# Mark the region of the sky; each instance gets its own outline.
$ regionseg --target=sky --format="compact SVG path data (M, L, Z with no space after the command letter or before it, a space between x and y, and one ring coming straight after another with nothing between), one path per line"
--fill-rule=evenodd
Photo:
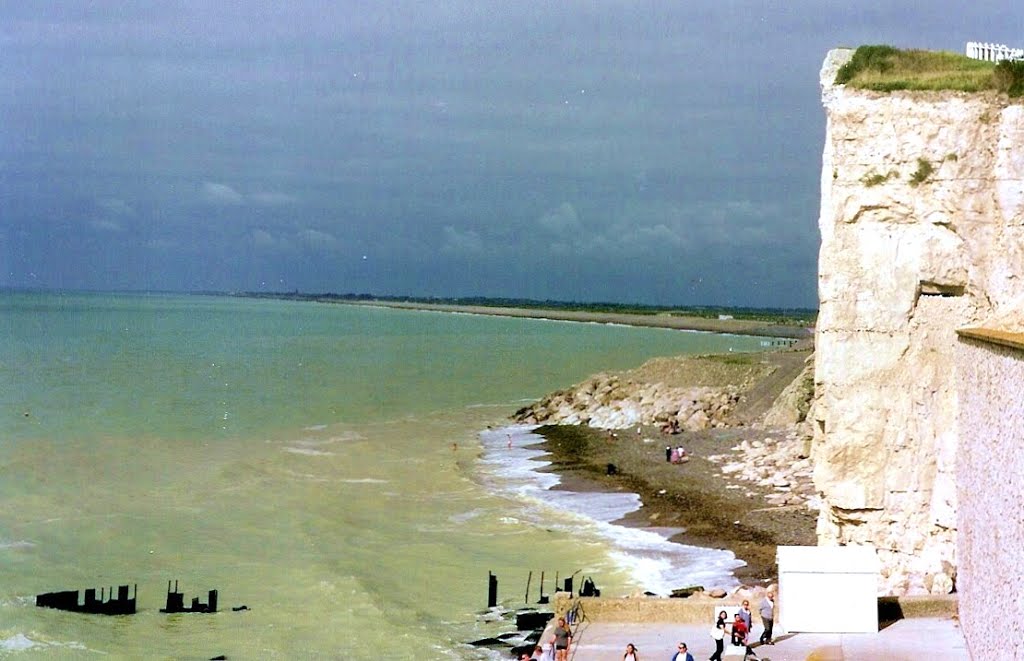
M817 74L829 48L869 43L960 51L969 39L1024 46L1024 8L1003 1L840 3L822 0L474 1L146 1L0 0L0 287L74 290L291 291L423 296L478 296L677 305L816 307L820 169L825 127Z

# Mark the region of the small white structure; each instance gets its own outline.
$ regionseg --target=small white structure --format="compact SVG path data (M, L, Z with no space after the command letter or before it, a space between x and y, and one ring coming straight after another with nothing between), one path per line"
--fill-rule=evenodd
M1004 44L997 44L985 42L975 42L971 41L966 43L965 53L967 57L974 59L994 62L998 62L1004 60L1020 60L1024 59L1024 49L1018 48L1012 48Z
M867 546L812 547L808 546L781 546L776 550L779 573L777 621L788 632L827 633L874 633L878 631L878 612L877 599L880 564L875 549Z

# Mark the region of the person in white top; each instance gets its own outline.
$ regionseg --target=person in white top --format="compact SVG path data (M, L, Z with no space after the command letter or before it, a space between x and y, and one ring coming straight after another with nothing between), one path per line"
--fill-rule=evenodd
M724 652L724 640L726 632L726 625L724 619L719 619L711 630L710 634L716 645L716 650L709 659L709 661L722 661L722 656Z

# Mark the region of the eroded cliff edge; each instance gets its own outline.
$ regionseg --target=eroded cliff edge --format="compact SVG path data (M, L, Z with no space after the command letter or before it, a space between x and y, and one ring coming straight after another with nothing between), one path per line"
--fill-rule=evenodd
M819 544L870 544L877 547L884 568L880 592L891 594L947 593L954 589L956 577L956 501L957 397L954 366L955 330L1022 306L1024 263L1024 108L995 93L917 92L874 93L834 85L836 71L853 51L830 51L820 74L827 120L821 184L819 283L820 308L816 337L814 436L815 485L824 499L818 523Z

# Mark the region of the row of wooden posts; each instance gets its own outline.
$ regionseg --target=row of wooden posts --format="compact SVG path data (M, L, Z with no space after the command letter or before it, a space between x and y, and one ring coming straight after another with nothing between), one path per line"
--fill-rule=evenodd
M79 604L79 590L67 590L40 594L36 595L36 606L74 612L109 615L130 615L136 613L137 597L137 583L133 595L129 598L129 585L119 585L116 598L113 588L109 588L109 594L104 588L100 588L100 597L96 598L96 588L84 589L84 602ZM174 580L174 590L171 589L171 581L168 582L166 606L160 611L166 613L217 613L218 599L218 590L208 591L208 601L204 603L200 602L198 597L192 599L189 607L184 606L184 593L178 591L178 582Z
M497 603L498 578L494 573L488 571L488 595L487 608L495 608ZM539 585L538 604L549 604L549 596L544 592L545 572L541 570ZM563 580L561 588L564 592L573 593L574 577L583 570L577 570ZM581 596L597 596L599 592L590 579L585 579ZM529 570L523 603L529 603L529 597L533 574L533 570ZM556 591L559 584L559 576L556 571L555 581Z

